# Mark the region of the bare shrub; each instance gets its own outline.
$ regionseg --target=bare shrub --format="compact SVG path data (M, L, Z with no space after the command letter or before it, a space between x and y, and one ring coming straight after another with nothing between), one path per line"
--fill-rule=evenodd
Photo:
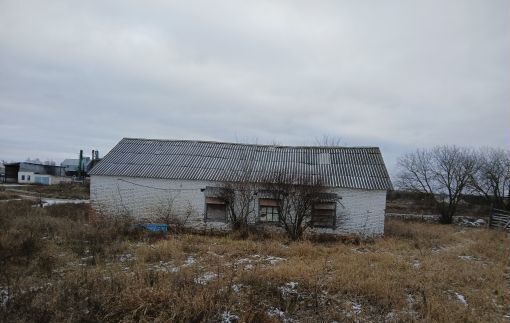
M422 192L433 197L441 216L441 223L451 223L463 194L467 191L468 185L477 166L472 150L465 148L461 148L454 146L438 146L431 149L419 150L402 156L398 161L399 172L398 177L398 184L400 188L407 190Z
M510 205L508 202L508 196L510 193L510 151L506 151L502 149L486 148L482 148L475 153L476 162L477 166L471 176L469 183L469 188L476 194L480 194L486 198L495 208L508 208Z
M249 217L254 215L255 211L255 195L257 191L256 185L249 182L249 174L245 178L238 182L234 182L224 183L221 191L220 198L225 201L228 211L229 222L232 224L232 229L237 230L246 230L249 222Z
M303 175L299 176L280 172L271 174L267 177L264 186L271 196L276 200L279 205L279 222L283 227L291 240L297 240L301 238L304 232L310 225L310 219L313 205L319 201L324 189L320 180L316 177Z

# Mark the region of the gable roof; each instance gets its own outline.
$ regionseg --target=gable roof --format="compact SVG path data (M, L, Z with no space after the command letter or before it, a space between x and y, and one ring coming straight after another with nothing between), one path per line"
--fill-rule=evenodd
M63 167L72 166L79 166L79 158L75 159L66 159L61 162L61 166ZM91 158L89 157L83 157L82 162L82 163L86 164L86 163L90 162Z
M180 140L162 140L123 138L89 173L90 175L119 176L171 179L235 182L245 178L249 166L249 182L264 182L270 173L281 173L296 176L313 176L319 178L323 186L379 190L392 189L392 185L379 148L375 147L306 147L280 146Z

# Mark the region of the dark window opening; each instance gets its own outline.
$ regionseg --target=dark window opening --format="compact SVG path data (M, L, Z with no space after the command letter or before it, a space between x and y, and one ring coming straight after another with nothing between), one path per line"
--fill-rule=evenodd
M313 208L311 220L313 227L334 227L336 223L336 203L316 203Z
M25 180L25 175L21 175L21 180L25 181L23 180Z
M216 198L206 198L206 221L217 222L226 222L226 205L224 201L220 199Z

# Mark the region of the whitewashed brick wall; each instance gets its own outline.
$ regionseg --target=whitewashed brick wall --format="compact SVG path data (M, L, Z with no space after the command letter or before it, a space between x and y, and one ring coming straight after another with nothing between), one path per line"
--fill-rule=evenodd
M141 220L160 217L168 210L182 218L188 217L187 225L201 229L228 229L228 224L208 222L205 221L205 196L202 190L207 186L220 187L222 183L201 181L154 179L122 177L100 176L91 176L91 204L100 213L115 216L128 215ZM336 229L324 228L313 228L314 231L323 233L346 234L355 233L365 235L378 235L384 233L384 218L386 199L386 191L379 190L374 191L338 188L332 188L327 191L338 194L342 198L337 208L337 225ZM256 217L252 217L251 222L256 221ZM258 215L257 202L255 210Z

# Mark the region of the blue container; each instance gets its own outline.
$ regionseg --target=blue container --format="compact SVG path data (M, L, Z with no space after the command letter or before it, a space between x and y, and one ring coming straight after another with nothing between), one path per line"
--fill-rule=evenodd
M166 224L148 223L150 224L138 224L137 227L143 228L149 231L154 232L160 232L167 233L168 231L168 225Z

